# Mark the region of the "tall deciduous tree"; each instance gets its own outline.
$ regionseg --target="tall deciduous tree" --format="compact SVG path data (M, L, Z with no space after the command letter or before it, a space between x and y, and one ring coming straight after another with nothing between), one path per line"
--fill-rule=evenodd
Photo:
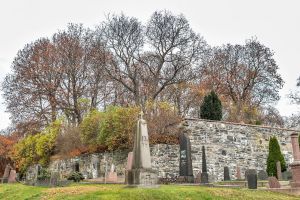
M33 121L43 119L41 120L47 123L56 120L57 104L57 92L62 78L61 71L56 54L56 49L52 43L46 38L42 38L33 43L26 45L24 49L19 52L12 65L13 72L9 75L7 75L3 84L4 97L8 105L8 110L12 115L13 121L22 121L23 119L27 119L27 121Z
M210 87L218 92L218 94L226 96L234 105L236 112L233 114L239 118L235 120L239 121L244 119L239 119L245 106L252 109L253 108L272 103L279 99L279 95L278 91L282 88L284 82L278 72L278 67L273 57L275 53L255 39L251 39L246 41L245 45L234 45L228 44L222 47L214 49L211 54L211 59L208 59L207 65L202 72L206 77L205 81L210 82Z
M152 15L147 25L143 26L137 19L128 17L124 15L108 17L108 20L101 25L98 30L99 34L103 39L114 56L113 62L105 68L110 77L125 87L132 95L134 101L137 105L145 103L146 100L153 100L157 99L161 92L171 85L181 83L190 80L193 76L193 68L198 66L205 51L207 46L205 41L191 29L187 21L183 15L176 16L167 11L158 11Z

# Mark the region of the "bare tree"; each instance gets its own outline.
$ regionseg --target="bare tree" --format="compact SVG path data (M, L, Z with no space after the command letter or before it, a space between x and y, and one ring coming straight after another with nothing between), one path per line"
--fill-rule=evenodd
M281 89L284 83L281 77L278 73L278 67L273 57L274 53L255 39L246 40L246 45L234 45L228 44L220 48L215 49L211 59L208 63L203 73L206 77L206 81L211 83L211 88L215 89L218 93L227 97L235 105L236 111L235 115L239 117L244 106L251 107L257 107L275 102L279 99L279 89ZM218 71L214 71L215 67L211 68L212 65L217 67Z
M176 16L167 11L158 11L153 14L145 28L137 19L124 16L124 15L108 17L107 22L104 22L98 29L99 35L107 44L115 59L108 65L105 68L110 77L125 87L133 96L135 104L142 104L147 100L155 100L164 89L170 85L177 84L190 80L194 77L193 71L195 67L199 67L201 59L207 47L206 43L200 36L193 32L183 15Z
M44 122L48 123L56 119L57 106L56 97L56 93L60 83L61 78L60 74L60 70L55 54L56 49L55 48L48 39L44 38L33 43L26 45L24 49L19 52L12 65L13 69L13 73L6 76L5 80L3 83L4 98L8 104L8 110L12 115L12 119L16 122L26 119L28 121L40 120L40 117Z
M288 96L291 100L293 104L294 103L300 105L300 90L295 90L297 91L291 92L290 93ZM297 84L296 86L300 88L300 76L297 80Z

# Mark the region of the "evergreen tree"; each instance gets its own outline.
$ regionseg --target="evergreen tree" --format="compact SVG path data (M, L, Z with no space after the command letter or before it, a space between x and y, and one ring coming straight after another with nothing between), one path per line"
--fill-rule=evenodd
M211 93L205 96L204 99L204 100L200 108L200 116L202 119L217 120L221 120L222 118L222 105L217 95L214 91L211 91Z
M286 170L286 164L283 156L281 152L279 144L277 138L274 136L270 138L269 145L269 154L267 160L267 172L269 176L274 176L278 177L277 174L276 162L279 161L280 161L281 165L281 170L284 171Z

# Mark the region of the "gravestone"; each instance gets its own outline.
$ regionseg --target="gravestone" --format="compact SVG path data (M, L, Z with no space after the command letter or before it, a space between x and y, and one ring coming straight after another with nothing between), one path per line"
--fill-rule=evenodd
M194 178L194 183L201 183L201 172L200 170L197 174L195 180Z
M245 173L246 177L248 186L248 189L257 189L257 173L255 169L249 169L248 170L247 169Z
M5 168L4 173L2 179L2 183L8 183L8 179L10 174L10 172L12 169L11 165L9 164L7 164Z
M292 176L291 187L295 188L299 188L300 186L300 153L299 148L298 135L297 133L293 133L292 135L291 133L291 138L293 153L294 160L290 165L292 173Z
M185 177L185 180L190 183L194 182L193 170L192 167L191 150L191 146L190 141L187 135L185 134L181 134L179 138L180 148L180 159L179 170L180 176Z
M128 175L127 179L130 186L147 186L156 185L158 181L157 173L156 171L152 169L151 162L149 142L147 124L145 120L143 118L143 113L141 112L139 119L137 123L137 130L135 135L133 152L133 156L132 169L128 171L127 175Z
M50 178L50 186L54 187L55 186L59 186L60 179L60 175L59 172L52 172Z
M207 184L209 183L208 178L207 168L206 159L205 148L206 147L202 146L202 167L201 180L201 184Z
M279 182L276 177L269 177L268 180L269 188L280 188L281 186Z
M132 170L133 156L133 152L129 152L128 155L127 159L127 163L125 173L125 184L126 184L130 183L128 181L129 176L128 175L128 171Z
M126 169L129 170L133 169L132 168L133 160L133 152L129 152L128 154L127 163Z
M92 173L92 178L94 179L99 177L100 169L100 161L98 156L96 156L92 155L92 171L91 169Z
M10 170L9 176L8 179L8 183L15 183L16 181L16 170Z
M262 170L261 169L258 173L258 180L268 180L268 175L266 171Z
M291 171L284 171L282 174L282 179L286 181L287 181L292 179L292 175Z
M276 164L277 176L278 180L282 180L281 164L280 161L277 161Z
M241 180L242 179L241 176L241 171L239 166L237 166L236 169L236 178L237 180Z
M224 168L224 181L230 181L230 176L229 169L226 165Z
M80 172L79 167L79 163L77 162L75 162L74 169L75 172Z
M116 183L117 181L117 174L115 170L115 165L113 164L112 163L110 171L107 177L107 182Z

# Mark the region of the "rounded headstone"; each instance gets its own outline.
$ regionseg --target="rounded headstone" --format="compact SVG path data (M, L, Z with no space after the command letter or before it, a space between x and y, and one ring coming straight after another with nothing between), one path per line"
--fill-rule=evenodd
M261 169L258 173L258 180L268 180L268 175L266 171L262 170Z
M248 185L248 189L257 189L257 175L256 170L252 169L248 170L247 171L247 177L246 175Z

